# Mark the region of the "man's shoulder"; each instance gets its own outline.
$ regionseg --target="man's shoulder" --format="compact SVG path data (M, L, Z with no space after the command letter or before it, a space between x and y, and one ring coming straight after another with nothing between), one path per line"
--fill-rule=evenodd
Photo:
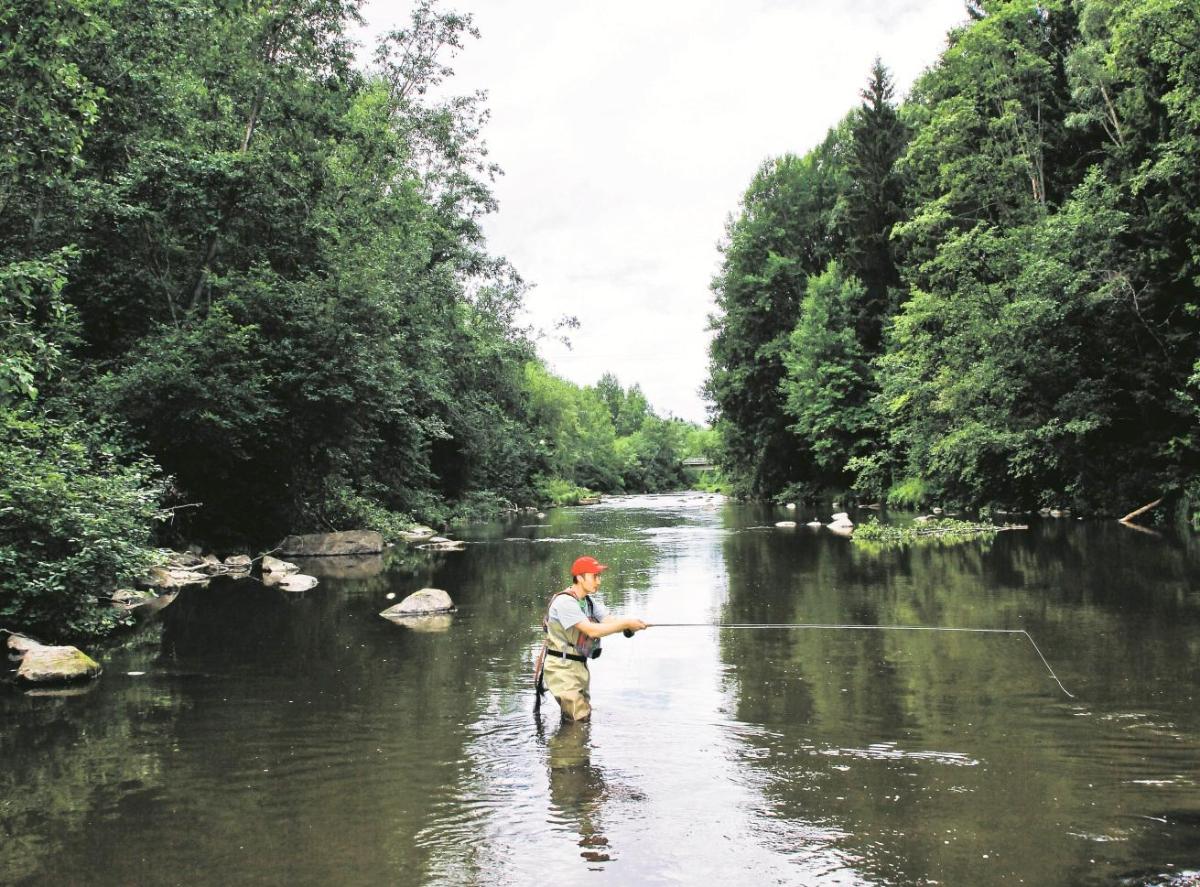
M552 613L572 614L580 612L579 601L569 590L565 590L554 595L549 608Z

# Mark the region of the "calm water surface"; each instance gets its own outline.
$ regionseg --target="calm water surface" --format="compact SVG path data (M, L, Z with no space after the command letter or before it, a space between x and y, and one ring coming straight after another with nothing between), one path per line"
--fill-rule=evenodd
M1045 521L986 543L871 552L785 511L691 495L618 500L467 530L468 550L420 559L305 565L323 579L314 591L292 596L248 581L186 592L145 630L99 651L105 676L78 695L33 695L0 686L0 883L117 885L634 884L1194 884L1200 880L1200 558L1184 544L1107 523ZM1027 641L1019 635L820 630L653 628L631 640L610 637L593 669L594 722L562 727L552 698L535 717L528 680L546 596L567 583L567 564L583 552L609 563L602 596L616 610L663 622L894 624L1027 629L1075 699L1060 691ZM390 601L429 584L450 591L460 608L444 631L412 631L377 617ZM791 518L802 526L779 530L773 522Z

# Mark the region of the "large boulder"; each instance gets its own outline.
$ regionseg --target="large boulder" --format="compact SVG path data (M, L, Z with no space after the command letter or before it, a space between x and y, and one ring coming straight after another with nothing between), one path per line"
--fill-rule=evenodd
M36 684L59 683L90 679L98 676L102 670L99 664L74 646L42 646L38 645L28 649L24 655L17 673L17 680L27 684Z
M406 618L434 614L448 613L454 609L454 604L448 593L441 589L427 588L413 593L397 604L380 613L382 617L393 621Z
M287 536L279 545L282 555L306 557L378 553L384 551L384 541L382 535L373 531L343 531L332 533Z

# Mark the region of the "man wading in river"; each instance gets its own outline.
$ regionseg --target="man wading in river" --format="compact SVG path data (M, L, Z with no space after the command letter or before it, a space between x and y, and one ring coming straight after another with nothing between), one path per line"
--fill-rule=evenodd
M561 707L563 719L584 721L591 713L589 689L590 677L587 661L601 656L600 638L622 631L629 637L648 626L644 621L634 618L619 618L611 615L603 603L593 598L601 583L601 573L608 568L589 556L582 556L574 562L571 569L573 585L551 596L543 623L546 639L535 668L536 706L540 706L541 695L548 688Z

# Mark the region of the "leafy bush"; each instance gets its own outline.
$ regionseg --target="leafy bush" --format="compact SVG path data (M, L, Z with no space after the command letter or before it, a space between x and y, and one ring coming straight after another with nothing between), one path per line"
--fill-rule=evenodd
M887 500L890 505L903 508L919 508L928 498L929 491L926 482L920 478L914 477L908 477L898 482L888 491Z
M0 409L0 449L6 469L0 474L0 622L46 637L97 636L109 632L123 620L102 598L123 584L127 584L160 559L152 539L155 520L164 516L158 506L164 488L156 467L144 459L122 464L96 430L80 424L68 425Z
M539 498L555 505L577 505L581 499L598 495L592 491L561 478L554 477L546 479L542 479L538 485Z

